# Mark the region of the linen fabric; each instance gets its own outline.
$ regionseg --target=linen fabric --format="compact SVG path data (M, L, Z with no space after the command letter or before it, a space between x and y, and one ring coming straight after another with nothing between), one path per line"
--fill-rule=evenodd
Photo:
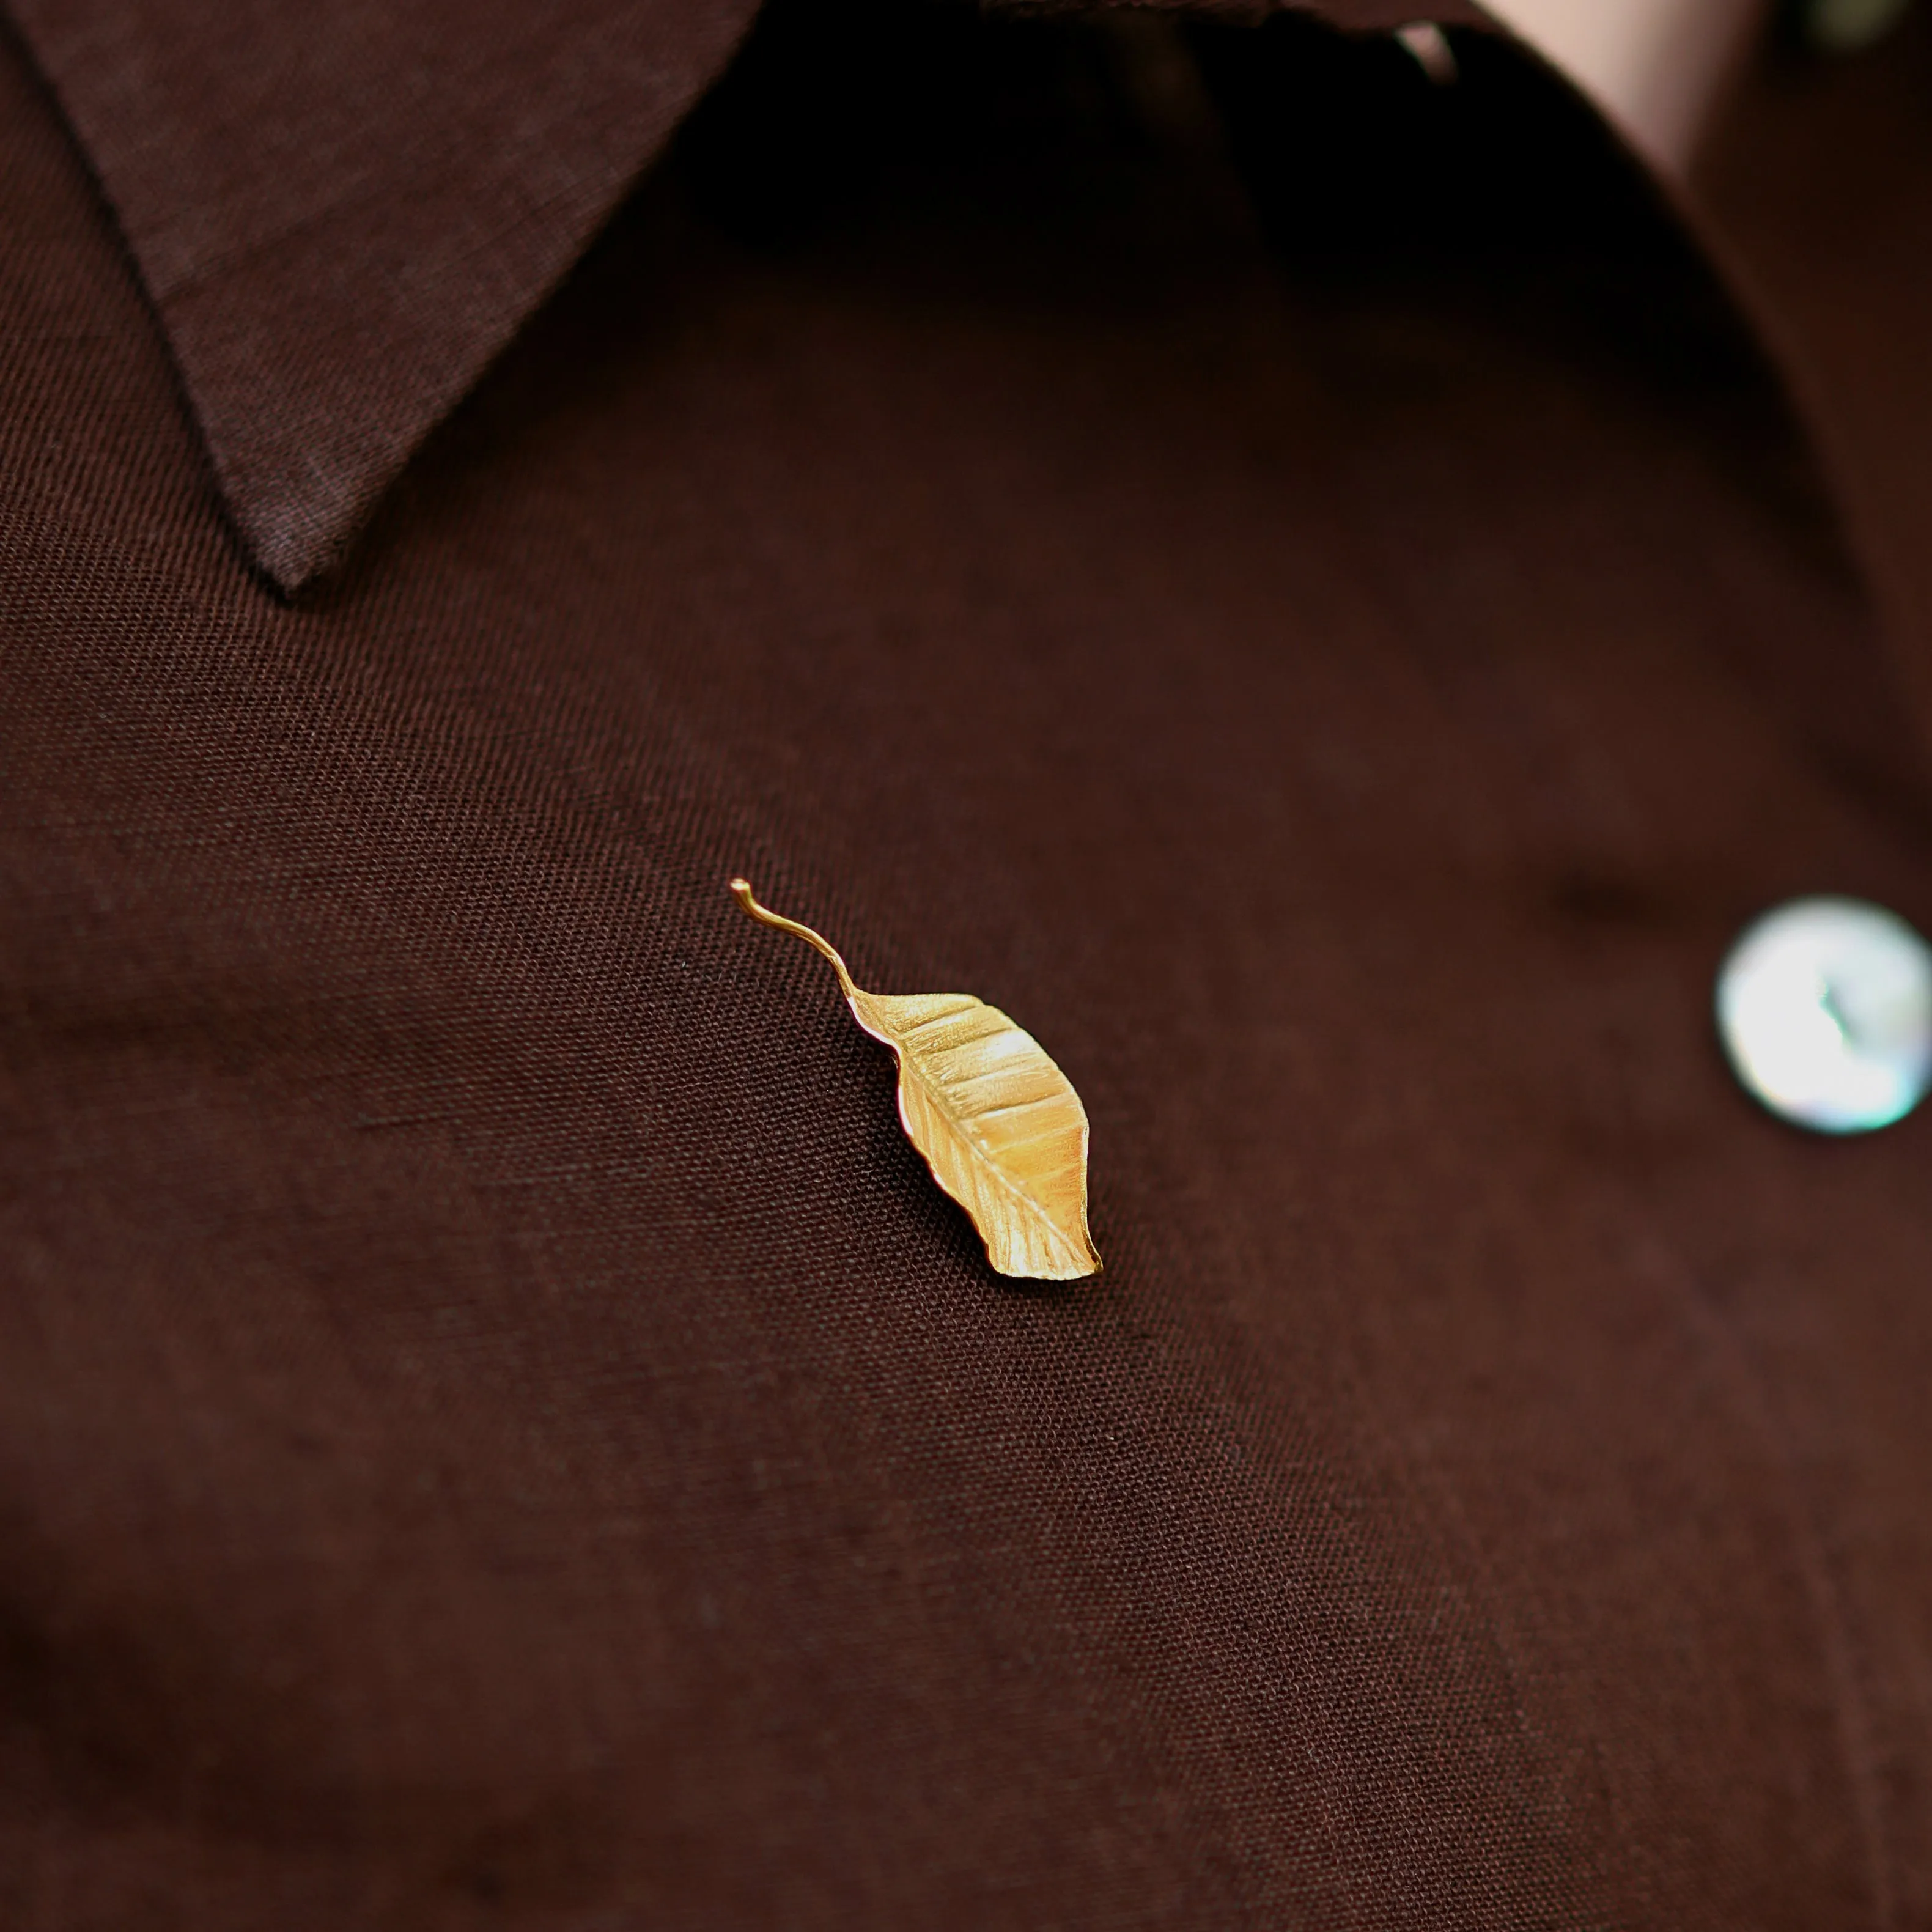
M1714 273L1674 209L1546 70L1494 34L1458 29L1452 88L1385 38L1294 17L1220 22L773 1L726 67L738 16L689 10L343 15L307 48L330 97L269 86L256 56L296 31L266 0L227 32L150 0L140 9L21 8L0 89L0 1922L24 1928L561 1928L1904 1927L1932 1922L1932 1202L1924 1122L1846 1145L1796 1136L1736 1091L1711 1034L1711 973L1746 917L1801 890L1862 893L1932 927L1917 634L1868 588L1882 542L1840 522L1861 371L1798 325L1742 319L1803 230L1742 189ZM834 939L868 986L977 992L1037 1035L1086 1101L1102 1277L1072 1289L1002 1281L897 1130L890 1058L853 1028L821 963L740 917L731 872ZM1843 274L1882 334L1893 282L1851 258ZM1785 138L1773 74L1738 141ZM277 102L287 147L241 152Z

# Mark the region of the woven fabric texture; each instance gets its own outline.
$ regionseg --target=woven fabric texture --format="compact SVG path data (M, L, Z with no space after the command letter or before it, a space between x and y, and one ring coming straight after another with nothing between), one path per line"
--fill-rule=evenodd
M1932 926L1932 856L1908 696L1785 392L1670 212L1584 110L1506 44L1469 34L1448 89L1395 46L1314 26L1007 19L896 6L773 10L598 243L392 488L340 571L292 602L250 569L116 223L22 49L0 46L0 1912L10 1928L703 1932L1485 1926L1903 1927L1932 1921L1932 1201L1923 1120L1854 1146L1804 1139L1753 1111L1724 1071L1707 1018L1712 968L1746 916L1801 890L1863 892ZM896 1129L890 1060L850 1024L820 963L739 916L730 873L834 937L868 986L978 992L1038 1035L1090 1113L1097 1283L1048 1289L1000 1281ZM423 399L407 370L370 404L406 447ZM262 447L310 436L319 388L260 418Z

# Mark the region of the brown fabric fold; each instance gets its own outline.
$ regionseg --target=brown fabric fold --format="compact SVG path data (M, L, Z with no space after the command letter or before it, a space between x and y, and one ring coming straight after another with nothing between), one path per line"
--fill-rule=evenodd
M117 214L168 340L230 516L249 554L285 592L297 590L333 564L413 452L557 281L724 62L755 11L757 0L567 0L533 8L502 0L353 0L292 15L274 0L213 8L179 0L9 0ZM1370 31L1414 16L1384 0L1328 0L1318 10L1342 25ZM1450 0L1444 19L1478 20L1465 0Z
M1932 737L1932 360L1924 348L1932 333L1932 8L1918 6L1894 35L1856 58L1809 60L1790 46L1772 41L1749 68L1708 138L1693 180L1696 199L1726 242L1767 324L1776 333L1862 546L1862 557L1900 652L1919 730Z
M570 264L729 55L754 10L754 0L581 0L535 8L501 0L352 0L294 13L272 0L213 8L162 0L13 0L14 10L114 208L168 340L230 514L250 555L286 591L328 568L417 446Z

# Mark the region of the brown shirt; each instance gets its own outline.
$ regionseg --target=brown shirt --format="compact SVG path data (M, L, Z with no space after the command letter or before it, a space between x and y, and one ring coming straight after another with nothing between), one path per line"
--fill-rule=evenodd
M175 0L14 0L0 95L0 1924L33 1928L966 1928L1925 1926L1932 1909L1932 1126L1828 1144L1755 1112L1712 1044L1711 974L1742 920L1799 890L1861 892L1932 926L1932 826L1923 756L1932 677L1931 32L1833 70L1767 57L1687 196L1669 201L1545 68L1459 8L1448 86L1386 36L1406 5L1254 18L980 13L902 0L578 0L193 8ZM893 1124L890 1062L839 1012L818 963L745 925L722 889L732 871L836 936L868 985L981 993L1040 1035L1087 1100L1101 1279L1038 1289L999 1280Z

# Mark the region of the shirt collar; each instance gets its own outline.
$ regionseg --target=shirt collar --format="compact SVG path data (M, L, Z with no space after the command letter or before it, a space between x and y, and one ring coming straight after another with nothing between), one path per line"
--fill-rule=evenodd
M12 0L17 23L53 88L116 216L167 339L233 524L252 557L284 592L296 592L334 562L411 456L588 245L620 200L730 58L757 9L751 0L340 0L321 8L283 0ZM1307 8L1348 29L1382 30L1413 16L1413 0L1309 0ZM1438 17L1474 23L1474 7L1455 0Z

